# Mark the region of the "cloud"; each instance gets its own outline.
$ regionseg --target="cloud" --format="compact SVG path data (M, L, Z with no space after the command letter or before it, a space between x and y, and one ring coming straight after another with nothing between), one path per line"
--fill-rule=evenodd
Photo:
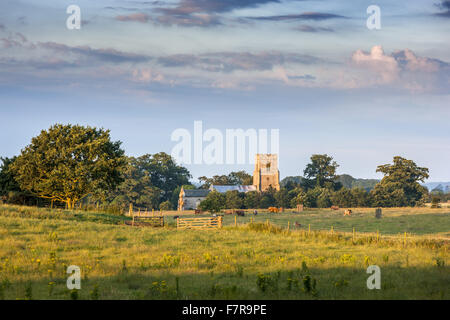
M442 11L443 12L436 13L433 15L448 18L450 18L450 0L443 0L439 3L437 3L434 5Z
M388 85L400 87L413 91L449 91L450 67L449 63L436 59L425 57L419 57L413 51L409 49L398 50L389 55L385 54L381 46L374 46L369 53L359 50L353 53L351 61L356 66L370 71L361 81L361 86Z
M312 33L321 32L333 32L335 31L331 28L327 27L316 27L309 25L301 25L293 29L295 30L303 32L308 32Z
M232 11L232 10L259 6L264 4L273 3L279 3L279 0L181 0L176 6L175 8L160 8L156 10L161 12L165 14L176 15L184 15L196 13L222 13Z
M264 51L259 53L241 52L219 52L195 55L187 54L180 54L167 56L158 58L158 63L165 67L189 67L211 72L232 72L236 70L256 71L271 70L274 66L287 64L291 63L296 64L313 64L323 61L313 56L295 53L287 53L275 51Z
M124 15L120 15L115 17L116 20L123 21L133 21L142 23L146 23L150 20L150 16L144 13L133 13L135 14Z
M153 21L163 25L176 25L188 27L196 26L197 27L204 27L218 25L222 24L218 15L210 14L191 14L187 15L164 15L153 18Z
M265 16L251 17L247 17L248 19L259 20L275 21L296 20L315 20L315 21L319 20L338 19L346 19L347 17L339 15L327 13L313 12L306 12L304 13L299 14L281 15Z
M220 14L243 8L251 8L270 3L279 3L279 0L198 0L182 0L173 7L162 7L156 8L153 10L161 15L154 18L154 21L166 25L196 26L200 26L204 27L218 25L222 24Z
M133 81L138 82L148 83L151 82L163 82L165 79L164 75L160 73L150 69L134 69L132 73L132 77Z
M109 48L105 49L94 49L89 46L70 46L54 42L42 42L38 44L42 48L48 49L54 51L64 54L73 54L80 57L91 58L102 61L106 62L119 63L127 62L136 63L148 61L152 58L150 56L133 53L124 52Z

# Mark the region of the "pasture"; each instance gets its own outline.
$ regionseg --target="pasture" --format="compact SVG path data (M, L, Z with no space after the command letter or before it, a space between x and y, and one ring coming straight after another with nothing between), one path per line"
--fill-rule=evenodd
M354 209L352 217L343 217L341 212L327 209L271 214L262 212L255 216L237 217L237 228L233 216L225 215L223 228L219 230L176 230L174 217L167 216L165 228L133 227L124 224L131 218L94 212L53 210L14 206L0 206L0 299L17 299L449 299L450 273L448 252L450 227L449 209L410 208L402 209L384 209L381 221L374 218L374 209ZM68 265L78 265L82 270L81 290L69 291L66 286ZM368 291L366 267L372 264L380 265L382 289ZM297 220L302 226L296 229L292 226ZM381 236L378 240L373 233L380 230ZM405 231L409 233L406 242L402 236ZM354 226L357 231L355 238L351 232ZM303 226L311 224L311 232ZM287 230L288 220L291 228Z

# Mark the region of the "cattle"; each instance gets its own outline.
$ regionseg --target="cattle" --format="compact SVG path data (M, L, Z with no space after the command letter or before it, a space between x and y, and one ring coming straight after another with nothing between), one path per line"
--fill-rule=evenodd
M331 210L339 210L339 206L331 206Z
M235 213L239 216L245 216L245 212L242 210L236 210Z
M294 224L296 228L300 228L303 226L301 224L296 221L295 222Z
M352 210L350 209L348 209L344 211L344 216L348 216L346 215L350 216L352 214Z

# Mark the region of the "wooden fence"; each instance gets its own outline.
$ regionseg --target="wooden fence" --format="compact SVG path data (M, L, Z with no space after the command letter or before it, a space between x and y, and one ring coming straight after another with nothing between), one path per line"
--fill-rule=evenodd
M223 219L222 215L217 217L195 218L177 218L177 229L217 229L222 228L223 223Z
M162 216L135 216L133 215L132 225L134 226L135 224L138 225L142 222L143 225L148 225L154 227L163 227L164 225L164 217Z

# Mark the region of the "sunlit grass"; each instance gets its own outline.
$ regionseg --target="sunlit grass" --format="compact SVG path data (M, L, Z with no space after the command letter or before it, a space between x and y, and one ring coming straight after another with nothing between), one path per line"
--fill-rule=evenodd
M303 229L288 232L284 223L266 225L264 214L254 217L254 224L244 224L246 217L240 217L238 228L233 227L234 217L226 217L228 225L221 230L203 231L177 231L174 227L156 228L135 228L121 224L124 218L86 212L51 212L40 209L8 206L0 208L0 299L71 299L70 292L66 287L66 266L77 265L82 269L82 287L78 294L79 299L210 299L448 299L450 286L448 248L448 241L427 240L426 236L408 236L406 244L401 239L376 239L374 234L358 234L354 240L352 233L340 234ZM368 264L379 264L382 274L382 290L368 290L366 286ZM445 213L436 210L425 214L406 209L403 215L400 209L392 209L392 218L399 217L406 219ZM319 217L320 211L294 215L306 219L345 219L334 211L327 217ZM306 292L303 281L307 275L317 281L316 292ZM391 217L388 210L384 210L383 221ZM441 226L446 221L437 220ZM368 209L367 219L372 215Z

